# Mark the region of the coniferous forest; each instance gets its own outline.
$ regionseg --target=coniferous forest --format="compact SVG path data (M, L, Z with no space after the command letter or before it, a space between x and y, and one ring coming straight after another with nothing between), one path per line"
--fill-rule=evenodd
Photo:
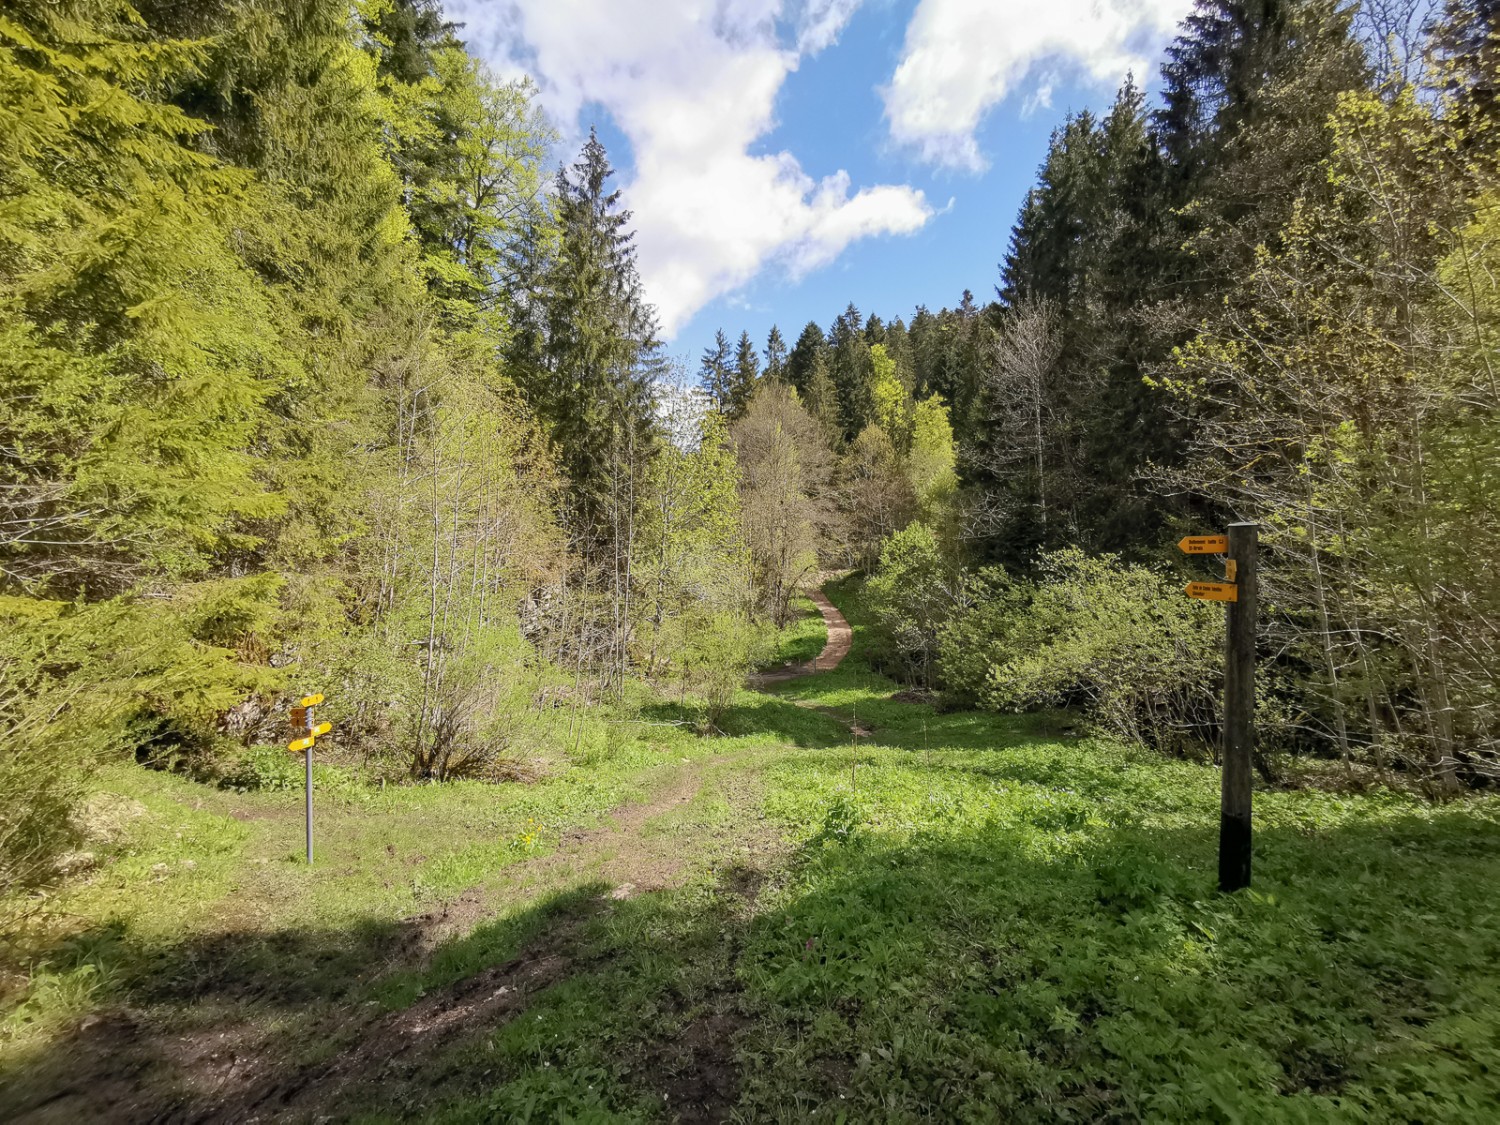
M631 214L597 133L567 153L532 81L494 74L436 0L0 0L0 1115L9 1120L1256 1120L1487 1121L1500 1114L1500 582L1500 9L1486 0L1196 0L1149 80L1125 74L1107 112L1064 115L989 277L952 277L952 308L811 310L760 340L729 325L699 357L676 358L641 279ZM1246 521L1259 527L1253 886L1215 892L1220 765L1226 752L1224 607L1182 593L1209 572L1176 543ZM313 696L330 729L305 756L288 752L288 709Z

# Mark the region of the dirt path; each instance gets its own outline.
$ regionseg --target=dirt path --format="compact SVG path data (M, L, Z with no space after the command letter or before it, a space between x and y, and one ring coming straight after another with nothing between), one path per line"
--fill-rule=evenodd
M759 781L742 752L663 768L643 800L618 807L596 828L566 833L555 851L515 865L424 915L407 919L369 949L370 979L350 980L346 994L295 1003L274 994L275 984L248 979L195 1000L204 1017L182 1020L144 1008L127 1009L84 1022L58 1061L64 1066L29 1089L0 1096L0 1118L27 1122L203 1120L242 1121L338 1119L372 1087L397 1115L418 1115L436 1080L464 1085L460 1075L430 1072L436 1061L477 1042L526 1010L537 995L589 965L578 940L589 920L636 896L681 886L705 863L756 885L787 849L776 833L755 818ZM433 989L408 1007L384 1013L364 999L363 987L383 974L425 972L437 952L518 906L579 887L586 897L562 910L510 960ZM694 803L708 793L734 810L721 821L702 821ZM327 1055L313 1047L333 1042L341 1046ZM266 1018L283 1006L296 1017ZM310 1063L298 1060L305 1053L324 1056ZM297 981L280 982L296 994Z
M590 920L639 895L679 888L703 868L719 873L720 891L752 913L761 882L784 858L788 844L755 812L759 802L759 774L744 752L663 767L650 781L646 799L617 807L598 827L567 832L555 851L515 865L420 916L405 919L369 943L367 970L326 998L295 980L245 978L226 985L209 971L215 995L172 997L191 1017L149 1004L85 1021L54 1061L54 1071L10 1104L26 1122L202 1120L244 1121L338 1118L372 1090L398 1115L421 1115L434 1086L482 1081L442 1069L526 1010L541 992L592 967L582 935ZM655 1084L670 1091L680 1122L717 1121L727 1117L739 1083L732 1044L737 1017L728 998L670 1042L655 1045L642 1056ZM586 898L564 909L511 959L434 988L406 1008L384 1012L364 997L372 981L393 973L425 973L438 952L526 902L583 887ZM847 657L853 640L849 623L820 590L811 595L828 628L825 646L813 661L753 677L754 688L832 670ZM224 949L204 948L199 959L211 967L228 959Z
M600 828L567 834L555 852L510 868L503 885L489 890L499 900L524 899L546 889L595 880L611 888L581 910L559 919L512 961L484 970L424 996L415 1005L371 1019L347 1048L322 1063L305 1068L253 1097L252 1121L286 1115L319 1119L336 1116L359 1087L376 1080L391 1095L416 1093L425 1086L431 1064L459 1044L476 1042L525 1010L534 996L571 975L584 961L576 939L587 919L634 895L680 886L714 841L698 830L660 825L692 802L710 785L730 783L719 791L736 807L747 808L756 800L754 780L727 771L746 756L738 753L685 765L644 803L621 806ZM741 842L734 872L757 887L766 870L786 848L769 830L737 823L722 828ZM459 911L459 925L445 937L460 937L483 917ZM696 837L697 847L685 847L684 830Z
M824 618L827 635L824 648L811 663L791 665L754 674L749 679L749 686L757 690L804 676L832 671L838 667L852 648L852 630L845 618L822 591L818 590L808 594Z

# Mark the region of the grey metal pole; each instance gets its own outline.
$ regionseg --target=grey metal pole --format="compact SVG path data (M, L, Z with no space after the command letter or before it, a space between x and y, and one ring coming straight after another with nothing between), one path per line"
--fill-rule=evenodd
M312 767L313 750L310 746L306 751L306 861L309 866L313 863L313 809L312 796L313 790Z
M305 827L306 861L309 866L313 864L313 748L310 744L305 752ZM306 722L307 736L311 737L315 726L314 713L312 706L306 709Z
M1227 625L1224 736L1222 763L1221 814L1219 890L1231 893L1251 885L1252 809L1252 757L1254 745L1255 661L1257 597L1258 526L1252 523L1236 523L1228 527L1228 557L1232 573L1226 576L1237 585L1236 600L1227 603Z

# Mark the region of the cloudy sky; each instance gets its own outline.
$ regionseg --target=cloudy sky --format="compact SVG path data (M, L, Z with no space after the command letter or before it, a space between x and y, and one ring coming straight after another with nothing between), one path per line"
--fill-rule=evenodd
M1069 109L1104 108L1127 71L1152 84L1160 54L1189 0L446 0L464 38L501 76L530 75L569 149L596 124L634 214L642 278L673 350L695 359L719 326L735 336L746 327L760 346L773 321L791 343L810 318L826 325L851 299L866 313L908 316L915 304L953 305L966 287L982 301L992 295L1010 226L1055 125Z

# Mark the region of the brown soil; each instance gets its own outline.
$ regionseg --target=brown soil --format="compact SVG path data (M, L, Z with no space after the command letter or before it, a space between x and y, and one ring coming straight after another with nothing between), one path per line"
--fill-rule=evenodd
M412 1097L420 1099L439 1076L430 1069L435 1059L463 1042L476 1040L523 1012L533 997L565 977L574 962L573 943L580 919L573 919L509 963L483 971L376 1020L359 1031L358 1040L330 1060L307 1067L244 1099L244 1110L230 1113L235 1119L268 1120L290 1116L296 1119L336 1119L349 1111L350 1103L374 1085L380 1090L380 1102L388 1108L416 1109Z

